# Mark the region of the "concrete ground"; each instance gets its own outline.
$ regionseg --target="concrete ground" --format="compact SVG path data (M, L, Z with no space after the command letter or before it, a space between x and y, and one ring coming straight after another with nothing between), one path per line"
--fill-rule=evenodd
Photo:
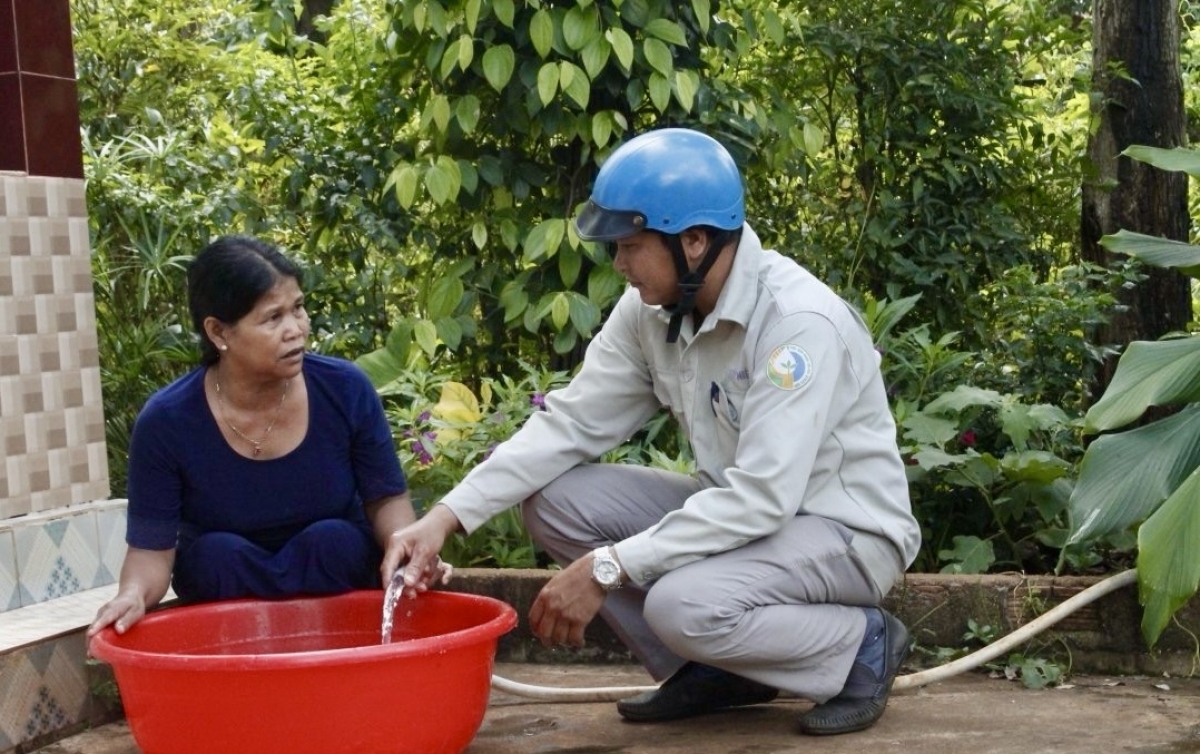
M819 754L874 752L919 752L923 754L1088 754L1118 752L1149 754L1200 752L1200 678L1080 676L1057 688L1030 690L1015 682L970 672L936 684L895 693L882 720L866 732L827 738L806 737L796 733L796 720L810 705L794 698L685 721L648 725L622 722L611 703L541 702L494 691L483 725L465 754L763 754L801 751ZM499 662L495 673L516 682L555 687L642 686L651 681L639 667L624 665L556 665ZM39 750L39 754L135 754L139 752L127 726L121 721L81 733Z

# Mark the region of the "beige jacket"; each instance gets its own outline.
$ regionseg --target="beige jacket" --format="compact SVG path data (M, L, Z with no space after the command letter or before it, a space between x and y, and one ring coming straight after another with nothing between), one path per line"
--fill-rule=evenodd
M522 501L577 464L587 462L627 440L659 409L666 406L680 423L691 444L703 489L652 527L615 545L618 557L633 581L644 584L675 568L771 534L797 513L818 515L890 540L906 567L914 560L921 538L911 511L906 480L879 368L879 356L861 319L839 296L792 260L765 249L747 224L716 307L695 333L687 319L677 343L666 344L667 312L642 303L637 291L629 288L587 350L581 370L568 386L547 396L546 411L537 413L443 499L469 533L494 515Z

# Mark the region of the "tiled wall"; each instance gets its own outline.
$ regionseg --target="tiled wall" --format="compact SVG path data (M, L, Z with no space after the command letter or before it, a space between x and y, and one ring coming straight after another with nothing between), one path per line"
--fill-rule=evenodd
M0 613L116 583L125 551L125 501L117 500L78 505L44 514L39 514L0 521Z
M28 746L42 738L52 738L60 731L98 717L100 701L93 697L90 687L85 644L82 634L76 633L21 650L0 655L0 752L14 751L17 746Z
M124 554L124 501L110 501L88 229L69 0L0 0L0 752L24 751L66 729L96 720L97 702L90 692L82 629L106 593L102 588L114 583Z
M83 180L0 172L0 447L4 448L0 471L0 520L108 497L109 490L88 232Z
M71 36L70 7L67 0L0 0L0 170L20 171L32 175L83 178L82 155L76 75Z

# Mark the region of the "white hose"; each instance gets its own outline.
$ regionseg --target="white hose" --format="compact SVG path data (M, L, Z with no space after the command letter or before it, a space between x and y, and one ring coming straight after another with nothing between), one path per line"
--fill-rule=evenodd
M1024 643L1077 610L1118 589L1137 582L1137 569L1130 569L1109 577L1089 587L1011 633L971 654L941 666L895 678L892 690L902 690L916 688L954 676L978 667ZM657 689L657 686L559 687L524 684L493 674L490 687L495 690L530 699L553 702L596 702L615 701Z

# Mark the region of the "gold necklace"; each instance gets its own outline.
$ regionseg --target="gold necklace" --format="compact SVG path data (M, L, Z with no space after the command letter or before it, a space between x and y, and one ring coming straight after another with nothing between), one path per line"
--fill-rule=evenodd
M285 401L290 383L290 379L285 382L280 401L276 408L271 420L261 438L255 440L246 435L231 422L228 416L228 409L223 399L218 375L214 375L215 392L222 415L228 427L240 438L253 446L253 457L259 456L261 452L261 447L273 429L281 413L282 407Z

